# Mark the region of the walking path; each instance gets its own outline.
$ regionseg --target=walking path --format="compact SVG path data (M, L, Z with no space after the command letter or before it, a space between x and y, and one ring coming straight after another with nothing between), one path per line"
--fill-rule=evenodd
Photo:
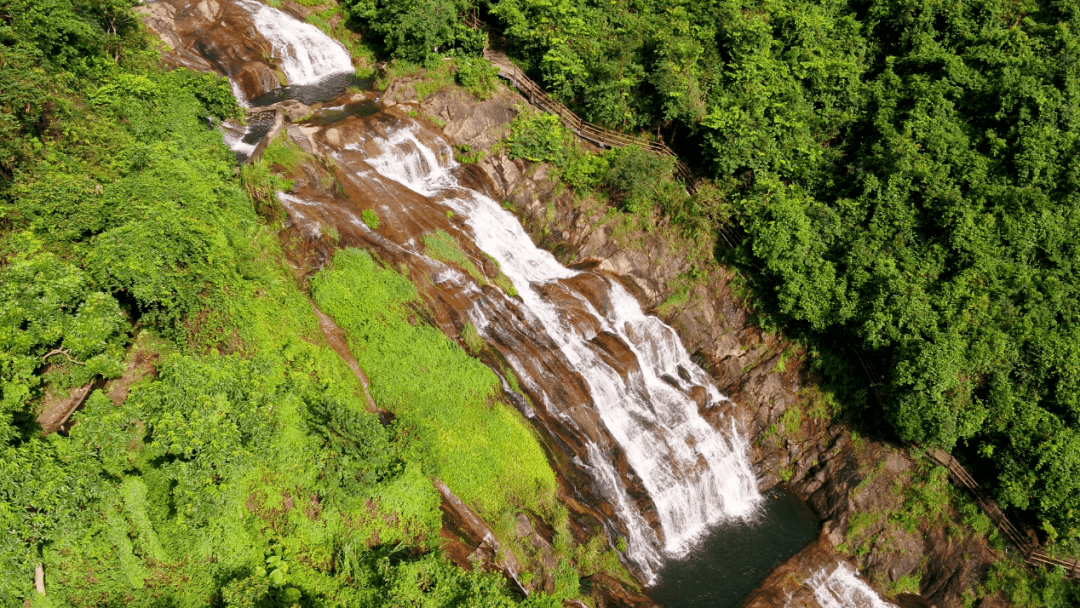
M542 110L556 116L578 136L598 146L611 148L635 145L654 153L674 158L676 173L691 194L695 193L698 182L687 165L681 161L675 153L664 144L641 137L628 135L587 122L582 119L564 105L550 97L542 88L529 78L503 53L485 49L484 58L499 70L499 75L508 81L525 94L530 102Z
M937 448L925 448L924 452L930 460L946 468L950 478L954 483L967 489L980 507L991 519L1005 538L1009 540L1020 552L1027 564L1038 567L1061 567L1065 569L1068 577L1075 580L1080 580L1080 560L1073 559L1063 560L1052 557L1035 542L1025 536L1004 514L993 500L985 492L964 467L950 454Z

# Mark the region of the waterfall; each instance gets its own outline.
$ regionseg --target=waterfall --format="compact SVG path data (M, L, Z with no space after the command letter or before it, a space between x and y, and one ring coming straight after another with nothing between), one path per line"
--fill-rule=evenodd
M651 583L666 556L679 556L688 552L710 527L728 520L748 520L761 500L748 458L749 445L731 421L721 433L700 417L698 407L711 407L726 401L703 370L693 363L673 330L657 319L643 314L638 303L621 285L601 275L587 276L602 292L592 299L572 283L583 274L561 266L551 254L536 247L514 216L484 195L461 187L454 176L452 153L444 143L438 152L423 144L408 127L373 142L379 152L366 161L376 172L442 204L463 218L476 246L496 261L521 298L511 304L573 374L580 374L588 393L588 403L608 435L581 431L586 440L580 465L590 473L627 532L627 556ZM290 84L308 84L353 68L346 50L318 29L252 0L237 0L250 13L260 34L270 41ZM506 357L516 373L549 412L569 428L577 428L573 412L547 389L560 378L540 372L511 355ZM501 329L493 326L478 296L467 315L482 337L491 342ZM631 483L640 483L655 507L661 533L657 535L631 493ZM584 328L573 325L548 291L554 289L591 319ZM616 342L623 358L617 370L597 339ZM620 449L637 481L626 479L611 458L613 450ZM468 282L461 274L431 259L426 262L456 284ZM303 216L304 201L285 195L282 201ZM342 150L360 150L356 143L347 143ZM424 256L416 243L414 254Z
M748 455L749 445L732 422L725 432L717 431L698 414L698 404L687 395L696 387L704 390L710 406L725 401L705 372L692 362L675 332L658 319L643 314L638 303L619 283L602 278L607 292L595 303L562 282L582 274L561 266L551 254L536 247L515 217L485 195L458 186L452 170L456 164L447 150L438 153L425 145L407 127L374 142L382 153L366 162L380 174L426 197L440 195L440 202L464 218L476 246L496 260L519 294L530 325L540 328L586 382L593 406L655 503L664 538L662 546L626 491L626 485L599 445L588 445L588 465L629 532L627 555L651 580L664 555L684 555L711 526L726 520L750 518L760 500ZM565 321L559 307L544 295L542 287L564 288L593 317L599 330L582 330ZM636 360L636 368L625 377L608 363L592 340L600 333L619 338ZM493 329L478 304L468 315L482 337L490 338ZM507 357L525 384L540 389L553 378L529 378L529 368ZM568 424L574 424L558 402L545 400L544 406Z
M298 20L279 10L262 4L254 0L240 0L239 4L252 14L255 26L259 33L270 42L274 49L278 65L286 75L289 85L304 85L313 84L331 75L354 71L349 53L341 43L328 36L315 26Z
M727 521L746 521L755 514L761 499L748 458L749 446L732 419L718 431L699 415L700 408L710 408L726 401L703 370L693 363L674 331L658 319L643 314L638 303L620 284L601 275L567 269L548 252L536 248L516 218L490 198L458 184L451 147L439 139L432 150L408 125L370 142L366 135L328 152L341 162L343 151L368 157L352 165L342 162L353 177L374 182L387 178L447 208L462 219L474 244L497 263L521 299L492 295L498 290L482 289L459 270L429 257L415 238L401 245L382 236L346 208L334 217L364 232L374 249L387 248L419 259L426 275L445 293L455 292L472 304L464 312L485 342L511 344L516 322L527 327L527 334L559 360L560 376L513 350L499 351L528 391L564 428L579 430L583 443L574 446L573 464L588 473L626 532L627 557L650 584L667 558L684 556L712 526ZM349 55L343 46L312 26L254 0L233 0L252 16L255 29L270 42L290 85L321 84L353 71ZM822 608L896 608L878 597L850 566L841 563L829 573L823 568L806 581ZM328 204L280 192L276 195L309 239L320 237ZM256 118L245 128L237 123L222 131L229 146L246 157L255 148ZM570 406L550 388L579 377L587 388L587 403ZM654 531L631 491L643 488L655 509L661 533ZM581 428L578 416L584 408L596 414L607 435ZM621 474L612 457L612 439L629 465L629 474ZM529 419L539 416L522 398L514 402ZM567 307L588 315L589 322L575 324ZM614 342L622 353L616 370L608 345ZM247 104L236 82L231 84L239 103ZM586 278L593 298L576 281ZM508 381L500 376L505 391L511 391Z
M841 563L830 574L826 574L824 567L805 582L813 591L816 599L822 608L896 608L895 605L881 600L870 586L856 575L855 570L845 563Z

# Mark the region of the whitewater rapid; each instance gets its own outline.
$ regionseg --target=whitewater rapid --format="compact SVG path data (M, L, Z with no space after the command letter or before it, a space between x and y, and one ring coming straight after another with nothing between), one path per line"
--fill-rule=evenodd
M440 202L464 218L476 246L496 260L517 291L533 326L541 327L588 386L593 407L622 450L656 506L663 533L662 545L628 494L626 484L597 444L587 446L589 468L629 531L627 556L651 578L666 557L686 554L710 527L724 521L750 519L761 499L750 462L748 442L731 421L724 433L716 430L698 414L698 404L687 395L695 387L705 388L711 406L727 401L704 371L693 362L674 331L658 319L644 314L637 302L620 284L606 279L606 305L601 308L570 289L580 306L598 321L599 330L583 333L565 320L559 308L542 294L542 286L575 277L580 273L562 266L550 253L536 247L515 216L484 195L460 186L454 176L455 161L425 146L408 127L375 142L382 153L366 161L380 174L428 197L441 195ZM600 331L617 336L633 353L639 368L626 379L605 361L592 341ZM468 315L482 337L489 337L490 322L476 306ZM542 379L528 378L528 368L507 357L523 381L543 392ZM563 404L547 401L545 407L559 414ZM565 412L560 418L567 424L575 424Z
M860 578L852 567L845 563L841 563L829 574L824 568L815 573L806 583L813 591L816 599L822 608L897 608L896 605L883 601L870 586Z
M260 34L271 43L277 63L286 76L288 85L309 85L336 74L354 72L350 54L344 46L313 25L298 20L284 12L252 0L239 0L239 5L249 11Z

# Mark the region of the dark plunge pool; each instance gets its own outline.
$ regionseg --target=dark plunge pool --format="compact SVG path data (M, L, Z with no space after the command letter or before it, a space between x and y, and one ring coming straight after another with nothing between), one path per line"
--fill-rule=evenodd
M345 93L351 87L362 90L371 90L373 79L369 78L361 79L351 73L340 73L330 75L316 83L305 85L293 85L283 86L270 91L250 101L250 107L261 107L289 99L296 100L308 105L333 99Z
M723 525L716 527L697 549L682 559L670 560L660 571L658 584L646 590L650 598L668 608L724 608L737 606L742 599L760 584L772 569L815 540L819 533L819 522L810 508L792 494L782 490L774 490L767 494L760 513L752 523Z

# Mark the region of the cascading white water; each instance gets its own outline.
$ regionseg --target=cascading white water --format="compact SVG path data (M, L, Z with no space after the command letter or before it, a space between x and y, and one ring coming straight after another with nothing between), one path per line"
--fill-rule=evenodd
M898 608L893 604L883 601L866 582L859 578L853 568L842 562L832 572L827 574L825 569L820 570L805 582L814 592L815 598L822 608Z
M387 139L376 141L383 153L367 161L378 173L428 197L441 192L441 202L465 218L477 246L496 260L521 297L526 311L554 342L571 365L586 380L594 408L623 451L656 506L665 539L662 551L670 555L684 555L710 526L725 520L751 517L760 498L748 457L749 445L732 424L730 432L719 433L698 414L698 405L686 395L695 386L704 388L712 404L725 400L706 375L690 358L673 330L658 319L643 314L637 301L616 282L607 281L609 304L599 309L574 290L570 291L600 323L600 331L618 336L631 350L640 369L625 379L602 358L591 341L597 333L584 334L561 318L560 309L541 294L537 287L575 277L578 273L560 265L551 254L536 247L515 217L486 196L459 186L451 171L455 164L447 150L441 155L422 144L409 129L401 129ZM603 455L599 446L589 445L589 466L629 531L628 556L651 578L662 559L656 536L636 508L614 466ZM482 336L488 336L488 321L477 307L469 317ZM557 403L544 403L548 409L571 421ZM522 366L511 363L521 376Z
M404 129L378 142L384 153L368 161L377 172L425 196L443 195L439 200L464 217L478 247L497 261L522 298L530 325L543 328L564 357L584 378L601 419L620 446L656 506L665 537L663 548L628 492L626 483L595 441L586 446L587 467L628 531L627 555L650 580L666 555L683 555L713 523L750 517L761 500L747 456L750 447L732 422L729 432L717 432L697 414L697 404L685 394L692 387L703 387L711 405L725 400L708 378L690 359L674 331L655 318L643 315L637 302L618 284L607 280L607 303L599 309L575 291L569 290L600 323L600 331L617 335L635 356L639 368L625 379L602 359L589 341L597 332L583 333L562 320L559 310L536 289L580 275L560 265L550 254L535 247L516 219L489 198L459 186L451 171L455 165L448 145L437 153L421 143L410 130ZM309 84L353 69L346 50L318 29L252 0L237 0L254 14L256 27L273 45L290 84ZM883 600L844 563L828 574L824 568L807 581L822 608L897 608ZM492 329L479 303L482 292L458 271L428 258L439 271L431 276L436 284L454 285L478 296L469 319L487 339ZM505 356L524 384L543 399L545 408L572 426L575 421L545 394L542 378L530 378L521 362L511 352ZM321 224L307 215L306 208L320 205L283 193L277 195L316 237ZM230 145L252 147L231 136ZM234 84L239 102L245 102ZM344 148L360 150L352 143Z
M256 30L272 44L278 64L286 76L289 85L305 85L315 83L331 75L354 71L349 53L342 44L330 37L313 25L301 21L279 10L262 4L254 0L240 0L239 4L252 14Z
M338 42L311 24L305 23L288 14L253 0L238 0L237 4L251 14L257 31L272 45L279 66L286 76L289 85L310 85L336 75L354 72L349 52ZM244 141L252 136L254 124L249 124L247 129L239 133L225 132L225 144L242 158L248 158L257 147L258 141ZM250 107L238 83L230 78L230 86L235 97L242 107Z

